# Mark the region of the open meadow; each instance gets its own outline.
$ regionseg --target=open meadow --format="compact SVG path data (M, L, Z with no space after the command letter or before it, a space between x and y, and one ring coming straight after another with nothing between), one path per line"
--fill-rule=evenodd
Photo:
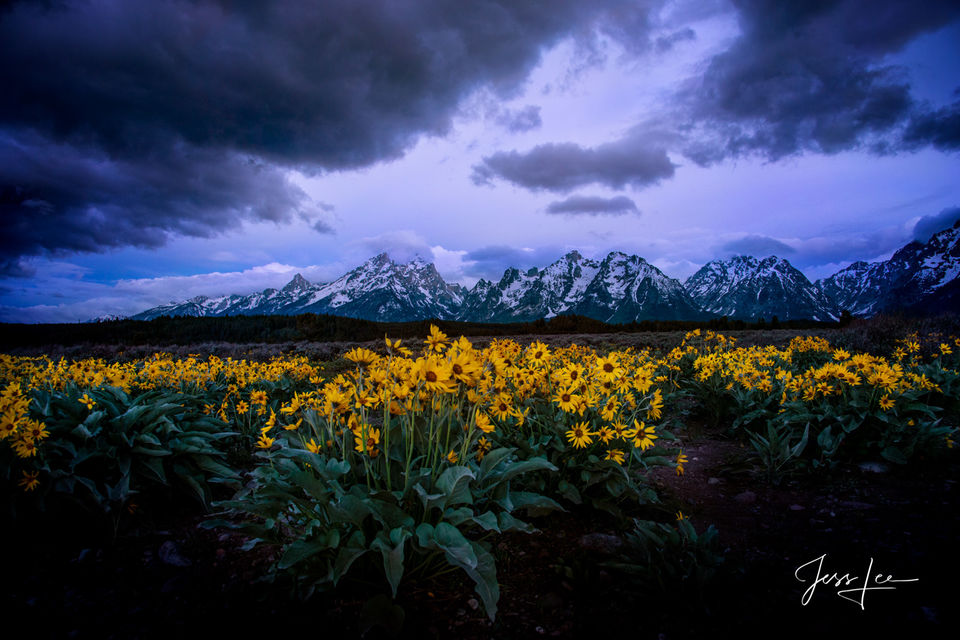
M325 630L343 637L575 637L605 633L634 638L834 634L852 630L943 635L957 621L949 590L943 588L956 571L960 337L937 325L912 326L881 319L840 329L665 332L661 333L458 338L435 327L419 339L350 343L110 348L87 345L0 356L0 487L7 532L5 614L28 618L40 637L148 638L193 633L197 624L244 637L256 630Z

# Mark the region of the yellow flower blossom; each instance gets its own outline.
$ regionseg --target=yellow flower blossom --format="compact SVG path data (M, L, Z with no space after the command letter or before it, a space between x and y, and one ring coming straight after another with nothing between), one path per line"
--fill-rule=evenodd
M576 448L584 448L592 443L592 437L594 433L590 432L587 422L580 422L571 429L567 431L565 435L569 442Z

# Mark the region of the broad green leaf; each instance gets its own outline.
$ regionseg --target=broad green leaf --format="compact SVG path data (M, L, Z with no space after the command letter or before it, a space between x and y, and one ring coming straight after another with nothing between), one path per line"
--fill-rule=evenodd
M497 448L487 453L481 462L479 472L481 478L483 478L492 472L498 465L509 457L517 449L511 448Z
M409 530L398 528L393 530L388 534L382 531L378 533L371 545L371 549L380 550L383 560L384 571L391 588L393 596L396 597L397 590L404 571L404 551L405 541L413 535Z
M444 497L445 497L443 493L428 493L426 489L418 481L413 487L425 509L428 511L434 507L441 504Z
M517 531L528 533L533 532L535 529L530 525L514 517L510 514L506 512L502 512L498 514L499 528L502 532Z
M340 498L337 502L330 505L329 509L331 516L338 520L351 523L358 529L362 529L364 519L372 514L369 504L357 497L351 494L346 494Z
M548 497L534 492L516 491L511 491L510 496L513 507L513 510L531 508L547 510L565 511L559 503Z
M477 557L469 541L463 535L457 527L445 522L440 522L434 529L434 539L436 546L445 551L445 556L450 563L465 568L473 568L477 566Z
M436 487L447 496L442 501L442 507L448 507L463 504L473 504L473 498L470 488L470 480L474 479L476 475L466 466L455 466L446 469L437 480Z
M365 544L364 535L359 531L354 531L348 539L345 545L341 546L334 564L332 578L335 586L344 575L345 575L354 561L369 551Z
M495 619L497 611L497 603L499 599L499 585L497 581L495 561L492 555L476 542L470 542L477 561L476 566L471 568L464 567L465 572L472 578L476 586L476 591L481 598L488 616L491 621Z
M887 460L896 464L907 464L908 460L901 449L894 446L888 446L881 451L881 456Z
M544 457L538 457L509 464L502 474L498 479L498 484L509 480L518 475L529 472L545 470L548 471L557 471L558 469Z
M488 531L492 530L501 533L498 520L496 514L490 511L487 511L482 514L472 517L472 520L483 529Z
M277 566L281 569L286 569L328 549L335 549L340 543L340 533L335 529L330 529L310 540L297 540L286 548Z
M420 547L424 549L431 549L435 548L434 540L435 528L430 523L422 523L415 529L415 534L417 538L417 542Z

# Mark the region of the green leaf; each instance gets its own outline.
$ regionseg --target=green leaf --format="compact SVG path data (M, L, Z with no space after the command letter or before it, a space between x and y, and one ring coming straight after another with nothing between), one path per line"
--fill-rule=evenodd
M534 492L518 491L511 491L510 496L513 507L512 510L523 509L553 510L564 511L563 507L559 503L548 497Z
M434 538L435 528L430 523L422 523L415 529L415 534L417 538L417 542L420 547L424 549L431 549L435 548Z
M384 491L373 494L369 497L367 503L370 510L375 519L388 529L395 529L398 527L412 528L414 522L413 517L393 503L394 498L393 494Z
M908 459L900 449L894 446L888 446L881 451L881 456L887 460L896 464L908 464Z
M388 535L382 531L378 532L377 536L371 544L371 549L380 550L383 560L384 571L391 588L393 596L396 597L397 590L404 571L404 547L406 540L412 536L411 531L397 527Z
M463 568L476 585L476 591L483 601L486 612L491 622L495 619L499 597L499 585L497 581L495 561L492 555L476 542L470 542L477 561L476 566L471 568Z
M372 515L372 511L368 503L352 494L346 494L339 499L336 503L330 505L329 509L331 516L337 520L351 523L358 529L362 529L363 523L367 516Z
M483 459L480 466L479 473L481 478L487 476L498 465L509 457L516 449L514 448L497 448L486 454Z
M428 511L437 505L439 505L444 497L444 493L436 493L434 494L428 493L426 489L419 482L413 485L414 490L420 499L426 511Z
M515 518L511 514L504 512L498 513L499 527L502 532L517 531L528 533L535 531L533 527L527 523Z
M491 530L501 532L496 514L490 511L487 511L482 514L472 517L472 521L485 530L489 531Z
M473 504L473 498L470 488L470 480L474 479L476 475L466 466L454 466L448 468L441 474L436 483L436 487L446 495L441 504L444 508L460 504Z
M335 586L344 575L345 575L354 561L369 551L365 544L365 540L361 531L354 531L348 539L346 544L340 548L336 559L334 563L332 577Z
M156 480L166 485L167 484L167 480L163 464L161 460L155 457L148 457L144 458L140 458L138 461L143 467L152 473Z
M329 529L311 540L298 540L288 546L277 565L279 569L286 569L311 557L326 550L336 548L340 541L340 533L335 529Z
M469 520L472 521L474 518L474 511L469 507L462 507L458 508L449 508L444 511L443 517L443 521L447 522L457 527Z
M512 463L504 470L503 474L498 480L498 484L507 481L520 474L535 471L545 470L550 471L557 471L557 467L552 464L544 457L537 457L526 460Z
M149 449L139 446L131 448L131 452L134 453L143 455L148 456L160 457L172 455L171 451L160 449Z
M800 455L806 447L808 442L809 430L809 422L805 428L802 438L799 442L790 452L791 457L796 457Z
M470 543L456 527L446 522L441 522L434 529L434 541L437 547L443 550L449 563L465 568L473 568L477 566L477 557Z

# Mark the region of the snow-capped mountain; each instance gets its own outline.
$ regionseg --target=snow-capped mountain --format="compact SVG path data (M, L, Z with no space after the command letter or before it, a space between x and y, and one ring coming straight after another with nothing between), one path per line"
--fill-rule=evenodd
M934 235L924 244L912 242L900 249L888 260L874 263L856 262L835 274L816 283L823 295L834 302L836 310L846 310L855 315L871 315L881 311L904 308L927 312L943 311L956 308L959 300L957 279L960 274L960 221L951 228L943 230Z
M750 256L738 256L725 260L715 260L706 264L684 283L685 289L701 308L708 313L746 320L769 319L776 315L780 320L807 319L826 321L835 319L834 306L806 277L786 260L771 256L760 260Z
M459 285L446 283L433 265L419 258L401 265L382 253L330 283L310 283L299 274L281 289L270 289L244 296L199 297L153 308L136 315L132 319L149 319L166 316L289 315L303 313L328 314L390 322L432 318L480 322L522 322L574 313L610 323L650 320L695 320L721 315L750 321L762 318L836 320L844 309L858 316L896 308L933 312L960 307L960 223L933 236L926 244L909 243L887 261L874 263L858 262L814 285L787 261L773 256L759 260L746 255L708 263L682 284L639 257L613 251L601 261L587 259L574 250L544 269L507 269L497 283L482 279L468 291Z
M514 268L507 269L499 282L479 281L467 295L459 319L478 322L523 322L565 314L576 314L612 323L620 323L649 319L695 319L702 315L677 280L671 279L641 258L617 252L611 253L601 262L585 258L573 250L543 270L534 268L524 273Z
M526 321L553 317L566 311L580 301L580 296L592 280L600 266L598 262L584 258L577 251L572 251L541 271L535 268L523 273L515 268L508 268L498 283L481 280L467 294L459 317L464 320L493 322Z
M156 307L136 315L132 319L150 319L163 316L292 315L302 313L323 313L381 321L402 321L426 318L453 318L459 308L465 291L458 285L449 285L442 279L434 266L419 257L406 264L398 264L383 252L331 283L312 284L299 274L280 290L271 289L245 296L234 295L211 298L200 296L184 302Z
M515 268L507 269L498 283L480 280L469 292L459 285L446 283L433 265L418 258L407 264L396 264L385 254L378 255L333 282L314 285L298 275L280 290L271 289L245 296L200 297L151 309L132 317L144 320L164 316L209 316L323 313L381 321L401 321L430 318L451 319L478 322L520 322L574 313L609 322L617 323L648 319L695 319L703 316L677 280L671 279L641 258L614 252L601 262L587 259L574 250L544 269L521 272Z
M621 252L611 252L600 264L595 276L583 291L579 302L571 307L570 312L602 320L608 323L621 323L644 320L689 320L705 316L678 280L670 278L640 257L628 255Z

